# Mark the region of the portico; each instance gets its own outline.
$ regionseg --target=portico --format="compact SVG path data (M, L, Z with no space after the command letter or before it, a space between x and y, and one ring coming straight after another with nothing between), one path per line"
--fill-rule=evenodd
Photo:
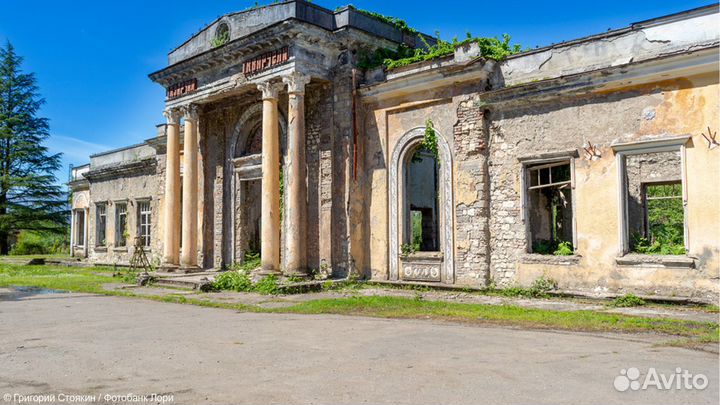
M305 86L311 81L309 76L292 69L286 73L257 82L243 83L242 90L249 93L253 85L258 90L262 105L261 132L262 139L261 160L261 213L260 238L261 274L285 274L302 277L307 274L305 231L307 192L304 98ZM200 173L198 166L202 133L199 132L201 103L195 102L185 105L169 108L164 112L167 119L167 155L165 177L164 228L164 266L168 269L178 268L186 272L198 270L198 235L204 233L199 224L199 194L198 185ZM279 101L281 93L287 97L287 149L285 162L280 158ZM183 175L180 175L180 116L184 120L182 149ZM285 254L281 255L281 239L282 229L286 229L285 242ZM285 184L281 185L281 169L285 174L283 178ZM180 184L182 178L182 199L180 199ZM286 221L286 225L281 227L281 217ZM281 188L285 189L285 195L281 195Z

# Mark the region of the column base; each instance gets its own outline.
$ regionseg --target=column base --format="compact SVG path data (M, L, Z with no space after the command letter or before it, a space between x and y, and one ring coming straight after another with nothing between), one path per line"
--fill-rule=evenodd
M178 271L179 270L179 266L175 264L167 263L163 263L165 264L160 265L157 270L158 272L173 273Z
M283 272L283 276L288 277L299 278L308 279L311 277L306 269L297 269L295 270L287 270Z
M202 272L204 270L203 269L195 265L182 265L178 268L178 272L186 274Z

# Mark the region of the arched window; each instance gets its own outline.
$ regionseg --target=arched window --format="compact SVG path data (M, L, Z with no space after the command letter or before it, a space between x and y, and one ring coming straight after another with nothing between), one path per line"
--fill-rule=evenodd
M439 251L440 243L438 209L438 165L437 158L429 151L419 146L407 156L405 163L405 210L404 214L405 220L404 244L411 246L413 251L428 252Z
M437 281L450 284L454 283L454 245L453 236L454 222L452 166L452 158L447 140L437 131L438 156L421 147L424 137L425 127L418 127L407 132L397 141L390 159L389 174L389 280L405 279L410 280Z

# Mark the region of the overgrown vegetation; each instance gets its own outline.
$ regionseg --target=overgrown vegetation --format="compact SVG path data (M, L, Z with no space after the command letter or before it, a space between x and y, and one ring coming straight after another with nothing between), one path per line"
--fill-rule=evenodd
M511 45L509 35L503 33L502 40L495 37L474 37L468 32L467 38L461 41L456 37L449 42L438 38L436 43L432 45L424 41L424 46L413 49L403 44L394 51L382 48L370 53L366 52L359 56L358 67L362 69L370 69L383 65L388 69L393 69L409 65L414 63L439 59L453 54L457 47L468 45L472 43L477 43L480 49L480 56L486 59L501 61L510 55L521 52L521 46L517 44Z
M424 136L422 141L420 147L425 150L432 154L439 163L439 158L438 143L437 134L435 130L433 121L429 118L427 118L425 124Z
M611 306L616 307L631 307L642 306L646 305L646 301L632 294L627 294L616 298L610 303Z
M19 233L16 241L12 246L9 253L11 255L54 255L69 253L69 237L68 233L60 233L24 230Z
M532 252L538 254L546 255L565 256L569 256L574 254L574 249L572 243L568 241L559 241L559 242L542 239L534 240L532 247Z
M534 281L529 288L515 286L499 289L492 288L490 292L509 297L541 298L546 298L550 295L548 293L556 289L557 289L557 282L551 278L541 276Z
M684 236L684 212L682 196L682 184L665 184L649 186L646 188L647 208L647 219L649 226L649 233L648 238L638 232L631 235L631 247L634 252L645 254L674 255L685 255Z
M224 31L218 35L211 40L211 47L216 48L223 45L228 42L230 38L229 33L229 31Z
M251 272L260 266L260 255L257 253L246 253L244 262L240 264L233 264L229 270L222 273L216 276L211 289L219 291L226 290L240 292L256 292L268 295L275 295L279 293L279 281L275 275L269 275L253 283L251 276Z
M373 18L377 19L390 25L394 27L400 31L410 34L418 34L417 30L409 26L409 24L404 20L396 17L388 16L376 12L360 9L358 9L351 5L348 6L352 8L361 13Z

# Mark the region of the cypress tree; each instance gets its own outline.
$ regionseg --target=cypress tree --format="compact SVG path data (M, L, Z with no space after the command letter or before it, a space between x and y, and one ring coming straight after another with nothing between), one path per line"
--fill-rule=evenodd
M0 49L0 254L8 254L10 237L22 230L63 232L67 223L67 201L62 187L58 184L55 172L61 167L60 154L51 154L43 143L49 136L49 123L47 118L38 117L39 109L45 101L39 94L34 73L24 73L21 69L23 58L17 55L9 40L4 47Z

